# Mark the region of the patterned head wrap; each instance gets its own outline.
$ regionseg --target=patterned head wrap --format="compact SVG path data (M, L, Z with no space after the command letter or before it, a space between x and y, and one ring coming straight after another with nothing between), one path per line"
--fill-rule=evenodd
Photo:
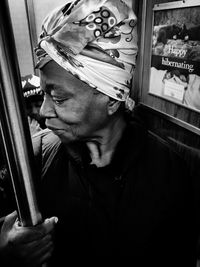
M132 9L131 0L74 0L56 9L47 16L44 21L42 27L42 32L39 39L39 43L36 49L36 54L38 58L37 68L41 68L51 60L55 61L61 66L78 78L97 90L117 100L125 101L127 109L132 110L134 106L134 102L129 96L131 86L131 82L135 65L137 53L137 40L136 17Z

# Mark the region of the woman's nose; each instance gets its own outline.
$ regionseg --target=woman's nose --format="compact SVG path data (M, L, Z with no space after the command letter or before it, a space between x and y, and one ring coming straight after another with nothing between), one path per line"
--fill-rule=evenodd
M45 117L43 118L47 118L56 117L56 114L54 108L53 103L50 97L51 96L45 95L44 98L43 102L40 109L40 116Z

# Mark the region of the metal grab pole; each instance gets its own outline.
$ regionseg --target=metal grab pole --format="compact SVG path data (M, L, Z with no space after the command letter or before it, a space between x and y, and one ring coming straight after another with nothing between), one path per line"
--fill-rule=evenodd
M23 226L32 226L42 222L42 217L38 207L35 188L34 179L36 175L36 172L33 150L28 122L25 112L25 105L22 92L22 88L17 56L11 22L8 4L7 0L1 0L0 3L0 125L5 147L7 160L18 209L19 220Z

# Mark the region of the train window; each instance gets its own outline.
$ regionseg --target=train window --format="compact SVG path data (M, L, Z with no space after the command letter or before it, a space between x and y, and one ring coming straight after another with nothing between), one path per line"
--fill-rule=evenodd
M22 77L32 74L38 74L34 68L36 63L35 52L34 54L34 49L37 44L37 39L41 31L41 27L42 21L49 12L56 7L66 2L66 1L62 0L54 1L44 0L46 1L32 0L28 1L20 0L16 2L15 0L8 0L12 24L15 42L17 53L20 71ZM26 51L26 53L23 52Z
M24 76L29 74L34 73L33 58L32 56L31 43L29 31L28 19L26 11L25 2L24 0L15 1L11 0L8 1L9 7L11 18L12 25L17 53L19 65L21 76Z

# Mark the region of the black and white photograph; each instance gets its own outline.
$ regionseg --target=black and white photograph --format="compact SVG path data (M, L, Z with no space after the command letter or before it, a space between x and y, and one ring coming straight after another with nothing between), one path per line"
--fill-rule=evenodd
M200 267L200 85L200 0L169 1L161 0L0 0L0 267L150 267Z

